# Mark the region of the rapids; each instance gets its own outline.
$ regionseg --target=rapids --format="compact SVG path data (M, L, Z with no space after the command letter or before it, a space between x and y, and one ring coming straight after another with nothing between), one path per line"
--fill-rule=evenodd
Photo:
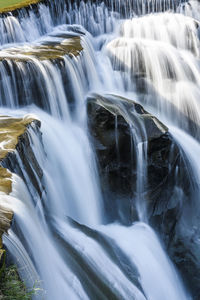
M151 224L148 217L148 194L145 189L148 182L147 160L148 156L148 147L147 134L142 122L138 120L139 128L131 127L133 153L137 156L135 197L137 216L128 227L117 220L111 224L107 223L109 213L105 208L98 161L93 146L93 141L88 131L86 98L93 92L101 94L116 94L135 100L169 127L169 132L176 142L192 175L191 214L187 219L187 207L182 204L181 234L188 233L190 239L199 222L200 170L199 166L200 144L200 113L200 52L199 30L200 20L200 5L198 1L164 0L127 0L83 1L47 0L28 9L22 9L17 12L4 14L0 17L0 115L23 116L30 113L35 115L41 122L42 143L35 131L30 129L28 135L31 147L43 172L43 180L41 184L42 196L37 194L19 156L16 151L17 165L24 177L24 182L18 175L12 174L12 192L9 196L1 195L1 201L14 211L14 221L8 235L3 236L3 240L13 262L17 265L20 276L30 288L35 285L40 289L32 299L62 300L66 299L183 300L198 299L187 280L172 261L173 257L162 236ZM67 55L63 49L68 38L77 40L75 46L81 48L80 54ZM118 126L121 122L115 117L115 132L116 148L118 153ZM62 55L61 59L46 56L50 48L52 51L51 55ZM128 120L130 112L123 108L124 118ZM195 240L199 247L198 235Z

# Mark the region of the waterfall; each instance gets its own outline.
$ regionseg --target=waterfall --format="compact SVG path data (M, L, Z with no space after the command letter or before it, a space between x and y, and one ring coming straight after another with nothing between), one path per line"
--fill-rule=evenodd
M110 225L103 229L103 231L114 239L127 254L130 258L136 264L141 275L141 283L145 292L147 299L161 299L159 298L168 299L189 299L187 295L183 291L181 284L178 279L176 272L173 266L164 253L158 239L152 229L147 225L143 223L136 223L130 228L125 228L118 225ZM153 260L153 270L151 264ZM120 236L127 237L122 239ZM156 284L159 280L159 286Z
M139 0L136 1L132 0L119 1L121 0L91 1L92 0L86 1L80 0L72 1L60 0L52 1L48 0L36 6L31 10L22 9L17 12L17 14L7 13L0 18L0 31L1 33L0 44L3 44L17 42L30 42L51 31L55 25L66 24L79 24L81 25L94 35L97 35L110 32L114 29L117 20L119 20L121 14L124 18L129 18L134 15L142 15L154 12L160 12L170 10L175 11L180 9L179 5L182 3L187 3L187 0ZM186 10L184 5L183 11L189 14L191 13L190 6L188 6Z
M33 299L86 299L187 300L198 299L199 293L199 221L199 127L200 122L199 109L200 86L199 43L200 6L198 1L170 0L125 0L85 1L45 0L38 4L12 12L5 13L0 16L0 115L22 117L31 113L41 124L41 128L27 127L27 137L30 148L28 170L18 149L13 152L16 161L0 163L12 172L12 192L8 195L1 194L0 200L3 205L13 210L14 218L10 231L2 237L10 259L17 265L19 274L28 288L39 287ZM94 106L96 126L91 131L88 103ZM36 173L31 161L33 155L42 176Z
M55 299L55 297L62 297L62 293L69 295L73 299L77 299L80 297L83 299L88 299L84 292L78 289L79 281L70 271L56 250L56 248L48 233L48 229L44 228L33 207L31 201L29 194L23 182L21 182L17 177L13 177L13 182L16 186L13 191L11 199L5 199L6 203L14 208L16 222L22 231L24 238L24 242L33 260L40 275L40 277L45 279L41 284L47 293L46 297L49 299ZM73 279L75 287L77 284L77 291L79 295L75 294L70 286ZM17 244L15 240L12 234L10 238L12 243ZM49 259L51 259L51 267L48 263ZM64 276L61 281L61 275L63 271ZM43 245L42 249L36 245ZM14 200L15 205L11 204Z
M138 90L138 97L141 93L141 101L149 107L153 107L156 112L160 117L164 116L182 128L191 132L196 137L198 137L198 129L199 117L198 113L199 83L199 67L197 58L199 49L198 26L195 25L196 20L181 15L164 13L162 14L146 16L131 20L124 23L121 29L121 37L115 39L108 44L106 50L116 71L121 71L122 80L124 81L125 90L132 91L139 86L141 90ZM179 29L180 23L185 36L182 38L182 33ZM160 27L154 25L159 21ZM151 32L149 29L150 26L154 28ZM178 30L176 34L174 27Z

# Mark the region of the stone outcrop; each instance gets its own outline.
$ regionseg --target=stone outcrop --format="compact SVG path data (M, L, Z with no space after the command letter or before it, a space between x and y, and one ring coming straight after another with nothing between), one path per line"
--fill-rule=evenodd
M1 143L0 146L0 152L4 153L0 156L2 168L3 167L10 170L9 171L14 173L18 175L23 179L27 186L31 195L35 198L38 196L40 197L43 191L42 181L43 173L34 154L31 143L30 135L28 130L33 130L40 140L42 139L40 131L40 121L30 116L26 116L23 118L0 117L0 139L2 135L3 141L6 141L6 146L1 151Z
M200 263L199 254L199 226L193 226L200 221L189 218L195 215L193 210L197 209L192 202L196 196L192 194L193 187L189 170L185 158L183 154L166 127L153 116L144 110L140 104L118 96L112 95L105 95L103 96L94 94L88 98L88 124L99 166L100 177L101 185L105 201L106 221L112 221L117 220L123 223L128 224L138 219L136 211L137 187L137 167L138 157L135 150L141 142L146 143L147 147L146 151L146 171L147 179L143 187L143 196L139 201L144 201L147 208L147 215L150 223L159 233L163 240L170 256L180 271L186 284L192 292L195 298L199 293L199 267Z
M106 201L105 206L111 220L119 219L128 224L135 220L136 216L135 207L135 203L137 187L137 173L138 159L136 149L141 142L146 143L147 147L146 167L147 181L144 189L144 193L148 208L149 218L155 219L157 215L160 215L166 211L166 200L168 202L174 186L175 171L180 159L180 153L166 127L156 118L144 110L141 105L128 99L117 96L111 95L102 96L98 95L92 95L88 100L88 120L90 132L93 138L100 168L100 175L102 183L102 188Z
M43 42L38 45L32 45L24 47L18 47L5 49L0 51L0 61L7 59L15 61L27 61L37 57L40 61L47 60L58 60L63 59L64 55L73 56L78 56L83 49L81 42L81 37L77 34L72 32L67 34L63 33L62 36L54 35L56 39L55 41L49 41Z
M32 177L33 182L32 183L35 188L35 191L41 192L41 188L37 185L38 179L42 180L42 171L38 165L38 164L30 145L28 130L30 127L34 130L38 130L40 126L40 122L32 117L28 116L24 118L14 118L5 116L1 116L0 119L0 273L3 268L5 263L5 251L2 244L2 235L7 232L10 227L13 217L13 212L1 203L1 195L9 195L12 191L12 172L18 173L22 178L26 181L24 174L20 174L19 159L21 159L23 164L24 164L24 168L31 178Z
M4 0L5 4L2 3L0 7L0 13L4 13L16 10L22 8L29 6L33 4L36 4L40 2L40 0L21 0L23 1L17 0L19 1L15 1L12 5L10 5L5 1Z

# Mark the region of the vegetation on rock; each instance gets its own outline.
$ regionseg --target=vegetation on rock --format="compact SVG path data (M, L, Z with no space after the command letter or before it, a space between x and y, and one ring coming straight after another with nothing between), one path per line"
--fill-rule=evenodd
M0 299L3 300L31 300L31 296L35 293L34 289L30 291L27 291L26 287L24 282L20 280L17 270L16 266L13 265L9 267L4 269L0 280Z
M1 0L0 3L0 13L8 12L11 11L24 7L28 6L32 4L35 4L41 1L42 0Z

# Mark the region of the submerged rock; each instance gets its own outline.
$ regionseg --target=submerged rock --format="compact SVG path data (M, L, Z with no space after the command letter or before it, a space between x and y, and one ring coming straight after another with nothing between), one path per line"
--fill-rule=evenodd
M104 268L102 272L98 272L98 268L101 268L100 264L98 267L92 262L95 257L93 257L86 247L83 251L78 248L77 245L72 243L61 235L55 229L54 235L57 239L56 243L60 245L63 250L65 260L67 261L70 268L80 279L81 283L85 289L89 298L92 299L94 298L99 300L104 299L111 299L116 300L123 299L123 281L121 290L118 289L118 281L116 281L116 286L112 284L112 271L109 280L107 276L104 276ZM87 240L89 245L92 241L94 253L99 253L100 256L106 255L108 260L107 263L114 263L122 273L133 285L138 291L138 295L140 295L141 299L145 298L143 289L140 282L140 276L137 267L130 259L120 248L115 241L97 229L93 229L85 225L81 224L70 218L68 218L70 225L73 229L77 230L83 234ZM133 295L128 294L128 287L127 289L127 293L130 297ZM98 249L99 245L101 249ZM101 258L105 260L105 257Z
M15 3L11 4L7 4L3 5L2 3L0 10L0 13L5 13L19 9L30 6L30 5L35 4L40 2L42 0L17 0L19 1L15 1Z
M36 123L40 122L33 119L35 118L29 117L21 118L16 118L5 116L0 116L0 160L2 163L2 160L6 158L9 154L15 151L20 141L20 139L22 139L24 134L26 134L27 127L31 125L32 122L38 122Z
M3 248L2 241L2 235L7 232L10 227L12 220L13 216L13 212L9 209L0 204L0 253L3 253L3 249L1 252L2 246ZM1 204L1 199L0 202Z

